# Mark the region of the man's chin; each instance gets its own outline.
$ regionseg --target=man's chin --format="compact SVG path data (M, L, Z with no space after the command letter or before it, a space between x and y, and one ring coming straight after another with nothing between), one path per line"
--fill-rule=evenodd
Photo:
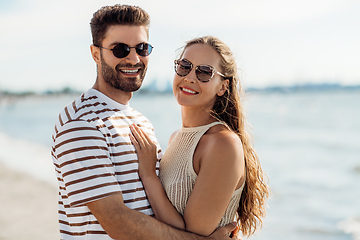
M137 82L139 83L133 82L129 82L131 83L123 84L125 83L117 85L112 85L114 88L125 92L133 92L137 91L141 88L142 84L142 82Z
M118 88L118 89L123 91L126 92L135 92L139 90L141 86L135 86L137 87L129 88Z

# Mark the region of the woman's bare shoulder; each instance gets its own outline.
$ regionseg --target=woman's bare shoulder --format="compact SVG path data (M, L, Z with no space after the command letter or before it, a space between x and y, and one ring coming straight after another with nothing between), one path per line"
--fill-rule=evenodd
M223 148L230 150L234 148L237 149L240 147L242 148L242 144L240 139L238 135L226 127L222 125L221 125L213 127L209 130L207 135L208 137L209 144L211 144L213 148L214 146L218 146L220 147L215 147L216 149Z
M238 135L224 126L220 125L212 128L203 136L203 140L201 145L203 157L206 159L212 158L214 156L220 156L229 160L233 159L235 161L239 161L243 160L243 150L242 143Z
M237 134L225 127L216 127L218 128L210 129L202 138L199 143L199 152L195 152L194 159L194 169L198 174L202 173L206 175L215 175L219 178L227 179L233 177L238 181L237 188L241 186L243 182L245 171L245 161L242 143L239 136Z

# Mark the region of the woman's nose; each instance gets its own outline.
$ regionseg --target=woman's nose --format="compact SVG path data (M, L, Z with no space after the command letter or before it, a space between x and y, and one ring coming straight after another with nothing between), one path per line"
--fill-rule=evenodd
M190 83L195 83L196 81L196 73L194 68L193 68L188 75L185 76L184 80Z

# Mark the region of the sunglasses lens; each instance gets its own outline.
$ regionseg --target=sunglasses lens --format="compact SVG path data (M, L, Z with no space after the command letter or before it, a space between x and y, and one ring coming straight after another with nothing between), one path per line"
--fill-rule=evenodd
M209 66L203 65L201 65L196 68L196 75L199 80L203 82L207 82L212 78L213 74L213 69Z
M186 76L190 72L192 68L192 64L187 61L183 60L180 60L175 62L175 69L176 73L180 76Z
M123 58L129 55L130 51L130 47L127 45L123 43L119 43L112 49L114 56L118 58ZM147 56L151 53L153 48L150 44L146 43L139 43L135 48L138 55L143 57Z
M208 82L213 76L215 71L211 66L205 65L200 65L195 68L195 70L196 76L199 81L204 82ZM183 77L189 74L193 67L192 63L185 59L181 59L183 60L175 60L175 70L178 75L182 77Z
M138 55L143 56L147 56L151 54L153 48L152 45L151 45L147 43L141 43L136 46L136 51Z
M130 52L130 48L126 44L120 43L116 45L112 50L115 57L119 58L123 58L127 56Z

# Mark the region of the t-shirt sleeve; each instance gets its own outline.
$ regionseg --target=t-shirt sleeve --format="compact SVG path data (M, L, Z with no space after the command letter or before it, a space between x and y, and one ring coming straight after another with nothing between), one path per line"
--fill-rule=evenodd
M54 161L58 177L60 177L59 181L63 181L62 187L68 198L71 207L80 206L93 201L121 192L121 188L116 179L115 172L105 137L97 128L86 121L79 120L65 123L59 130L55 136L53 148Z

